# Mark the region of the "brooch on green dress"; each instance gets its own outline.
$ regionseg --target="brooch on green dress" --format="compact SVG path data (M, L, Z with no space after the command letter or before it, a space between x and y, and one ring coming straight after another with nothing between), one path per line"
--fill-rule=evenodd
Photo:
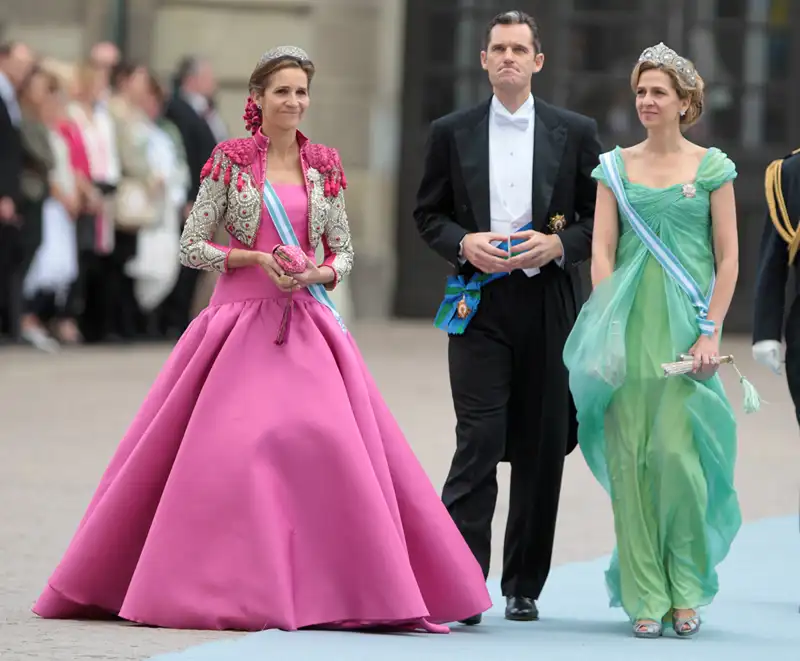
M696 195L696 188L694 184L691 183L682 185L682 193L684 197L690 198L694 198Z

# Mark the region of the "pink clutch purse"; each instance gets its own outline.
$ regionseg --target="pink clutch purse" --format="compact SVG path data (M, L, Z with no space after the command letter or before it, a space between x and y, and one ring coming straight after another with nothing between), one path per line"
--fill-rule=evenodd
M308 264L306 254L301 247L281 245L276 247L273 251L273 256L283 270L288 273L302 273L308 268Z
M301 247L295 246L279 245L273 250L272 254L277 263L283 270L286 274L294 274L303 273L308 267L308 260L306 254ZM275 342L278 345L282 345L285 341L288 334L291 318L293 306L293 302L292 293L290 292L284 311L280 327Z

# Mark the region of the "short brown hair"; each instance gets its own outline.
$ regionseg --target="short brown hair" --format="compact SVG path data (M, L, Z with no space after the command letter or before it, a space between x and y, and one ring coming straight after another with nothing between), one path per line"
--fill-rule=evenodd
M489 45L493 28L498 25L526 25L530 28L534 49L536 53L542 53L542 47L538 24L532 16L522 11L516 10L509 10L501 13L497 15L488 23L485 34L485 46Z
M161 82L151 70L147 69L147 81L148 91L152 94L159 104L163 105L166 101L166 91Z
M46 68L42 67L39 71L44 78L47 86L48 93L53 94L60 93L62 90L61 81L53 72Z
M30 69L25 77L19 85L17 89L17 92L20 97L26 96L34 80L38 77L43 76L44 73L38 60Z
M279 71L288 68L299 68L305 72L308 78L309 87L315 72L315 68L313 64L310 60L302 60L296 57L290 56L283 56L271 59L256 66L250 77L249 84L249 90L251 94L255 93L259 95L263 94L267 87L272 76Z
M685 114L679 119L682 127L688 128L698 122L703 112L704 106L704 81L698 72L695 76L695 84L690 84L673 65L660 64L655 62L645 60L637 63L633 70L631 77L631 89L636 92L641 74L650 70L660 70L668 75L677 94L680 99L690 101ZM688 65L694 69L694 65L687 60Z

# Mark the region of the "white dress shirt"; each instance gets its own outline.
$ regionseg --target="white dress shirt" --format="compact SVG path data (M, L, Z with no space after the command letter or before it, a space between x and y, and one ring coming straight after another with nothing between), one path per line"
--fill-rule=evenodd
M490 231L508 236L532 221L533 173L535 142L535 109L533 95L529 97L515 113L510 113L494 95L491 100L489 123L489 155ZM540 268L522 269L530 277L540 273ZM563 267L564 255L554 261L558 266ZM459 249L459 261L462 265L465 261Z
M534 100L531 94L518 110L512 115L495 96L491 102L489 122L489 175L491 231L508 236L532 221L532 200L535 114ZM539 268L530 268L523 271L530 277L539 273Z
M4 73L0 71L0 97L4 101L12 123L15 127L19 126L21 119L21 113L15 89L12 83Z

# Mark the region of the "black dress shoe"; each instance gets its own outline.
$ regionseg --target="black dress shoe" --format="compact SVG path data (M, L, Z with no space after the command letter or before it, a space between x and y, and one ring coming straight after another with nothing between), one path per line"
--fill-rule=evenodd
M469 626L473 626L481 623L482 619L482 614L478 613L480 614L475 615L464 620L461 620L460 623Z
M534 600L527 597L517 597L509 596L507 599L507 605L505 611L505 618L509 620L518 621L534 621L539 619L538 609Z

